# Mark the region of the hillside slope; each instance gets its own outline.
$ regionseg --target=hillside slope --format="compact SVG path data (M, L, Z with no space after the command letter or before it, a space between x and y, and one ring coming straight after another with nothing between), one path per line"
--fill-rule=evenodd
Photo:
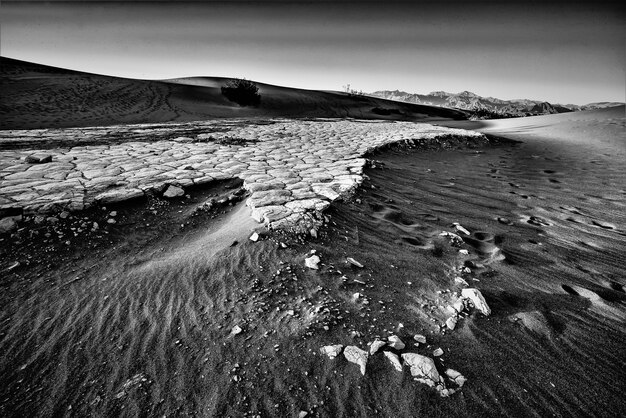
M280 117L303 118L340 118L387 119L417 121L426 121L467 118L464 112L430 106L393 102L378 98L348 95L344 93L294 89L258 83L262 99L259 107L241 107L222 96L220 88L228 79L213 77L198 77L156 81L129 79L84 73L0 57L0 129L24 129L93 126L132 123L158 123L163 122L205 120L217 118L257 118Z

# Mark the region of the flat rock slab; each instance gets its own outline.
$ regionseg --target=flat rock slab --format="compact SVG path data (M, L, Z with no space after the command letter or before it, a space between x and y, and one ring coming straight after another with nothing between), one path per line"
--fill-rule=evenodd
M484 297L481 292L477 289L473 288L466 288L462 290L462 297L469 299L473 304L475 308L486 316L490 316L491 310L489 306L488 306Z
M412 376L421 382L433 387L443 381L437 370L434 362L431 358L414 353L405 353L401 355L403 360L408 367L409 365Z
M184 188L217 180L241 178L251 195L247 202L255 219L271 228L306 231L319 224L320 213L334 200L358 187L363 180L364 154L394 143L423 144L457 138L464 142L488 143L486 136L475 132L410 122L309 121L274 120L261 124L252 124L241 121L203 122L172 124L111 126L104 128L79 128L0 131L0 209L22 209L25 214L84 209L98 203L122 201L140 196L149 190L164 191L171 185ZM12 145L27 140L31 149L10 149ZM31 164L24 162L43 155L44 160ZM59 144L59 148L50 148L50 144Z
M368 359L368 353L365 351L355 346L347 346L344 350L344 355L347 360L359 366L361 374L365 376L366 367Z

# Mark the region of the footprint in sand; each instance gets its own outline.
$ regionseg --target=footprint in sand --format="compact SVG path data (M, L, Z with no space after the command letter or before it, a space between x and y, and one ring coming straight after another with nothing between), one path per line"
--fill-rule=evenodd
M625 289L624 291L624 286L614 281L609 281L609 286L611 289L622 293L626 293Z
M373 217L381 221L392 224L395 227L404 232L409 234L414 233L418 230L423 230L424 226L405 217L404 213L393 205L385 206L375 203L369 203L374 212Z
M544 314L539 311L530 311L528 312L519 312L508 317L510 321L520 324L530 331L538 335L550 338L555 332L555 328L550 323Z
M585 224L584 219L583 219L579 217L570 216L564 219L568 220L567 221L578 224Z
M434 221L432 222L439 221L440 218L435 215L428 213L421 213L417 214L417 216L424 220L429 221Z
M603 221L599 221L593 220L592 223L594 225L600 227L604 229L612 230L616 229L616 226L610 223L605 222Z
M599 245L591 241L578 241L580 245L590 249L597 250L602 250L603 248Z
M566 284L562 284L562 289L567 293L574 296L579 296L588 299L591 303L592 308L597 312L617 320L626 320L626 313L623 309L619 309L615 304L617 302L623 302L626 297L620 292L610 288L595 291L579 286L571 286Z
M429 249L434 248L434 244L431 241L421 237L411 236L403 236L398 240L395 241L398 243L408 244L414 247L421 249Z
M504 258L499 247L494 244L495 236L487 232L477 231L470 236L462 236L463 241L475 249L477 253L484 257L486 257L485 262L500 261L504 259Z
M559 206L559 208L567 211L571 213L579 215L584 216L584 215L578 208L571 206Z
M539 217L535 216L531 216L527 221L527 223L528 223L535 226L550 226L551 224L545 220Z

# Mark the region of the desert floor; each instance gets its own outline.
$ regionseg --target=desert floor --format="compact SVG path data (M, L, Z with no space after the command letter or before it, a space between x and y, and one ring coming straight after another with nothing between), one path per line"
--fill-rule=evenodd
M3 211L53 210L74 203L76 211L21 216L18 229L1 236L0 413L4 416L303 416L345 417L370 416L615 416L626 407L622 394L626 377L624 258L626 251L624 108L491 122L448 122L449 126L480 130L493 138L407 123L367 122L319 122L283 121L251 125L239 124L199 133L126 143L124 134L106 142L108 133L85 134L83 144L65 140L62 132L4 131L1 147ZM364 375L342 355L330 360L319 348L336 343L367 350L370 342L396 335L407 345L402 349L386 346L382 351L394 354L418 353L433 359L441 376L450 367L468 379L460 389L448 397L412 377L408 367L399 372L381 352L369 357ZM267 178L238 161L272 161L246 152L260 149L275 150L299 141L319 147L289 163L292 176L275 178L286 167L262 167ZM492 311L488 317L474 309L464 311L453 330L444 325L463 287L479 288ZM203 147L227 159L202 168L202 159L182 162ZM52 163L31 164L39 174L23 170L25 156L53 155ZM71 196L62 195L53 184L77 180ZM162 196L172 182L184 188L183 196ZM173 169L154 171L171 148L178 152L167 156ZM102 163L101 156L107 157L92 178L82 162ZM317 270L304 266L313 251L321 259ZM127 168L115 162L132 151ZM298 227L299 234L285 228L285 218ZM426 343L415 345L415 334L426 336ZM254 229L260 233L257 241L248 240Z

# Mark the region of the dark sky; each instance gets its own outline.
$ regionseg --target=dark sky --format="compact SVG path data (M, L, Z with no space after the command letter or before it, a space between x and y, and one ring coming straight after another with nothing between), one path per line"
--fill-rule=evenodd
M1 2L0 53L4 56L96 73L139 78L168 78L197 75L242 77L275 84L305 88L339 90L345 83L364 91L392 89L423 93L438 90L457 92L463 90L506 99L525 98L580 104L596 101L625 101L625 12L616 2L597 1L539 2L476 1L388 2L343 1L212 2Z

